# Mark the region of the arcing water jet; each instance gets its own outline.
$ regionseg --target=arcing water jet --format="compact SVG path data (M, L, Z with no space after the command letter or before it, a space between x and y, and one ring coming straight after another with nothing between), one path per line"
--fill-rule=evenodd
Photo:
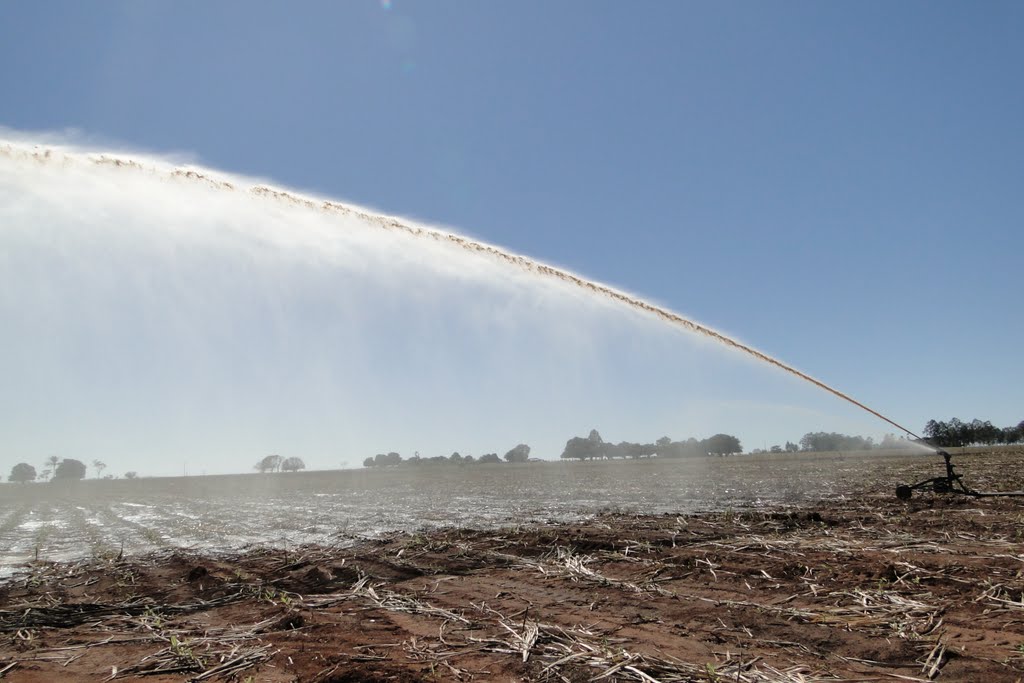
M769 355L713 329L667 309L652 304L638 297L581 277L572 273L451 232L419 225L393 217L373 213L364 209L334 201L317 199L264 184L245 184L221 178L206 170L184 167L161 166L116 154L80 152L53 146L0 141L0 155L18 163L43 165L66 168L100 166L128 174L145 174L165 180L201 184L224 193L244 193L283 204L322 213L353 216L382 230L398 232L492 259L538 276L559 281L599 297L624 305L710 339L784 371L829 393L871 414L911 436L917 436L904 426L837 389Z

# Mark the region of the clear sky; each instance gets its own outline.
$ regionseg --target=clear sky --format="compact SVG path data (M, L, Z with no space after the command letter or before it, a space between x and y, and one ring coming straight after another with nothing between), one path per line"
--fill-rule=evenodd
M980 417L1004 426L1024 419L1021 373L1021 256L1024 251L1024 6L1014 2L685 2L123 2L40 2L0 3L0 126L19 131L67 131L94 144L190 155L202 164L440 224L651 298L757 345L918 430L928 418Z

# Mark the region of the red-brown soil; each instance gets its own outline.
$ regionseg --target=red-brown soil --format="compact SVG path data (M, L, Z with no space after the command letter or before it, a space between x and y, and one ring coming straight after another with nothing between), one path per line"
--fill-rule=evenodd
M1024 499L919 494L904 504L887 489L792 509L741 510L689 516L605 515L580 523L487 530L460 529L397 535L344 548L259 549L232 555L209 556L180 551L144 557L38 565L0 588L0 677L10 681L117 680L145 675L149 681L218 680L251 681L648 681L1021 681L1024 675ZM1019 482L1017 459L992 460L988 477Z

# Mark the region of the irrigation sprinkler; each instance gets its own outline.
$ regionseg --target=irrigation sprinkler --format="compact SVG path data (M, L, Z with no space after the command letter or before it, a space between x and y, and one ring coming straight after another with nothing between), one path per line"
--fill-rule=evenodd
M905 427L889 418L838 392L832 391L850 402L864 409L899 429L919 443L924 444L933 449L935 453L943 457L945 465L945 476L934 477L923 480L911 485L901 484L897 486L895 492L898 499L906 501L911 498L914 490L930 490L935 493L942 494L956 494L970 496L975 498L1005 496L1024 496L1024 490L1012 491L978 491L966 485L962 479L962 475L958 474L951 460L951 454L943 448L932 446L924 439Z
M965 485L962 480L962 475L955 473L955 467L951 461L951 454L943 449L937 449L936 453L943 456L945 464L946 473L944 477L936 477L923 480L912 485L900 484L896 489L896 495L901 501L910 499L914 490L929 489L936 493L956 493L974 496L977 492Z
M978 498L983 497L1010 496L1024 496L1024 491L986 492L977 491L964 484L962 476L955 471L955 466L951 461L951 453L938 447L936 453L943 456L946 470L945 476L929 478L910 485L902 484L896 487L896 497L901 500L909 500L914 490L930 490L936 493L945 494L949 493L969 496Z

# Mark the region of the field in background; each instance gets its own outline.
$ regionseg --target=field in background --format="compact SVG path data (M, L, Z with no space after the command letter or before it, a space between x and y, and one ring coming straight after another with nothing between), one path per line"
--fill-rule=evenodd
M32 559L60 560L125 553L133 555L166 548L237 549L253 543L282 547L307 543L337 544L396 530L409 531L447 526L489 528L535 522L571 520L603 511L677 513L796 503L854 495L861 491L892 491L897 484L941 474L941 460L933 455L883 455L873 452L858 454L793 454L664 461L654 460L543 463L433 467L119 480L0 486L0 575L10 572L13 565ZM1008 466L1024 461L1024 449L1017 448L986 455L963 455L956 460L969 483L979 489L1000 487L1000 482L970 480L971 462L980 458L1005 459Z

